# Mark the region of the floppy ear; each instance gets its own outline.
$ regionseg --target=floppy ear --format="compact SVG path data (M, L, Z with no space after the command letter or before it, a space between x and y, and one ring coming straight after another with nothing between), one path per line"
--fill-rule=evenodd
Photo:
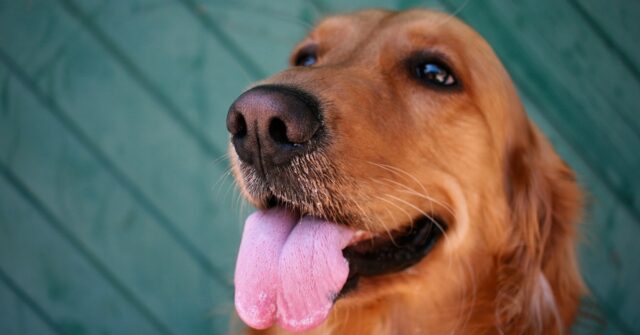
M498 308L496 315L499 325L504 333L519 333L554 334L567 332L574 316L583 287L575 257L576 228L581 208L581 194L573 172L559 157L549 143L531 123L525 118L511 140L506 154L505 165L505 184L510 213L508 232L509 239L498 261Z

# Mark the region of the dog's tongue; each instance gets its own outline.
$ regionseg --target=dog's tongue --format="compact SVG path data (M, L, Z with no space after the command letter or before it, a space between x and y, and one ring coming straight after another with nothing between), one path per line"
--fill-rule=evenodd
M253 328L262 329L272 326L276 321L286 330L295 332L308 330L320 324L326 319L336 297L346 281L349 272L347 260L343 257L342 252L351 239L353 232L343 226L309 217L300 219L283 209L272 209L252 214L246 221L239 252L235 275L235 305L240 318Z

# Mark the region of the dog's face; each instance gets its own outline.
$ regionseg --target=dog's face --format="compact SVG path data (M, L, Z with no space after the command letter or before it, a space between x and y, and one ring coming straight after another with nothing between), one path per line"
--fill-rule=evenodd
M419 10L400 13L372 10L325 19L292 51L290 68L257 84L236 101L229 111L228 127L232 135L232 165L238 183L245 197L258 208L284 207L303 216L314 216L359 230L355 252L376 258L375 270L358 269L363 275L356 288L345 293L338 303L346 308L363 304L390 295L405 295L406 299L418 301L435 317L452 297L469 294L471 283L491 266L492 256L504 241L508 202L504 174L505 144L513 134L523 130L518 126L523 120L522 108L509 77L488 44L468 26L447 15ZM417 255L402 256L389 245L396 243L399 238ZM411 232L431 241L428 247L407 239ZM374 248L381 248L392 255L386 258ZM403 264L402 257L411 259Z

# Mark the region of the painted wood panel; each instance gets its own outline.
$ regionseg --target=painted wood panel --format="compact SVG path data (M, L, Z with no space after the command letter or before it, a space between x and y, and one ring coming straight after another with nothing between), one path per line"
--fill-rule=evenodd
M322 15L368 7L405 8L423 6L454 12L477 29L490 41L513 76L529 112L579 174L581 182L592 196L580 248L581 266L593 294L589 310L607 321L578 329L582 333L632 334L638 332L640 289L634 284L640 276L640 246L634 241L640 232L640 179L636 175L640 162L636 149L640 144L638 52L633 33L640 30L633 14L638 4L631 1L471 1L463 0L287 1L148 0L122 1L86 0L0 1L0 226L0 334L52 334L221 334L239 325L232 317L232 271L242 220L249 208L240 201L229 177L226 156L227 136L224 124L228 105L251 82L285 67L290 48Z
M619 57L636 78L640 78L640 45L637 41L637 36L640 36L640 24L637 22L640 11L640 2L636 1L620 0L598 0L586 1L572 0L569 1L576 11L580 13L589 24L595 34L597 34L610 49L613 54Z
M136 330L146 333L163 332L165 326L153 327L156 320L148 319L136 310L129 301L118 293L116 289L108 283L104 276L93 268L89 259L85 259L64 236L45 214L39 211L27 194L22 194L8 181L2 180L0 184L3 190L16 189L11 192L2 192L2 201L0 205L3 232L0 236L0 257L3 287L14 292L14 300L20 300L24 306L16 311L16 307L5 310L0 314L4 325L2 327L27 330L48 325L48 331L61 334L74 333L98 334L102 332L121 333ZM15 313L28 314L29 319L19 317ZM6 308L11 301L2 302ZM23 324L27 320L33 323ZM6 334L19 334L11 332Z

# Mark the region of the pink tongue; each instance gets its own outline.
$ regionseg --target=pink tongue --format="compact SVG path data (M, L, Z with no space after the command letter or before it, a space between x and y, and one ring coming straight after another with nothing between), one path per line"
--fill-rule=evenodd
M235 304L240 318L253 328L262 329L272 326L276 321L287 330L295 332L308 330L322 323L327 317L336 296L342 288L348 276L348 264L341 251L351 239L352 231L336 224L304 216L298 223L294 215L282 209L273 209L253 214L247 219L240 247L235 274Z

